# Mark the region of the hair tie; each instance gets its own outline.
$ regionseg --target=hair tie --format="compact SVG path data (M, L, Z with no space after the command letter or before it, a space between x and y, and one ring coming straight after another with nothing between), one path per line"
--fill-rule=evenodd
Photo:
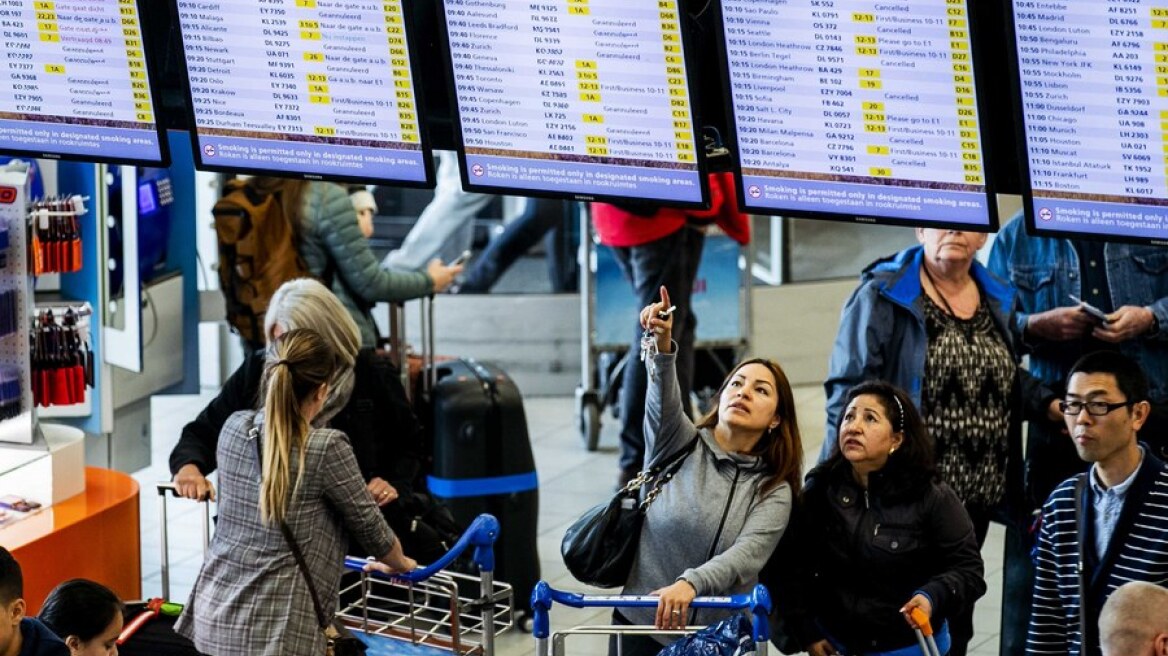
M286 359L280 359L273 364L273 367L281 365L287 366L287 367L291 368L291 362Z
M905 417L904 408L902 403L897 394L893 393L892 397L896 403L898 410L898 427L897 432L904 432Z

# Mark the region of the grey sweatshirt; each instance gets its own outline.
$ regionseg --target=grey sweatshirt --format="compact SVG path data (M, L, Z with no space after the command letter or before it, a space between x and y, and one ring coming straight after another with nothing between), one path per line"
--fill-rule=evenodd
M708 429L698 430L683 413L675 370L675 353L656 355L656 374L649 377L645 415L646 467L668 457L698 437L695 448L647 511L637 555L623 594L645 594L671 584L682 576L693 584L700 596L748 593L758 581L758 575L786 529L791 509L791 488L784 482L759 499L759 490L769 476L761 457L723 452ZM653 624L655 608L626 608L619 612L634 624ZM695 624L710 624L730 614L723 611L702 610L694 617Z

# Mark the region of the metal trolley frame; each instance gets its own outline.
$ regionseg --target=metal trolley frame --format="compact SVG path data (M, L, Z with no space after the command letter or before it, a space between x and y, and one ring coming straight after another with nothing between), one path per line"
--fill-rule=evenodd
M578 217L581 235L578 256L580 267L579 279L581 331L581 382L575 393L575 406L577 426L586 449L593 452L598 448L603 410L608 406L616 404L615 387L621 375L621 368L629 363L627 353L612 373L601 371L598 362L601 353L626 351L629 345L624 339L616 343L600 343L596 321L600 300L597 296L597 245L594 241L589 204L578 203ZM749 263L752 259L751 246L747 245L739 250L739 294L738 315L739 335L732 339L712 340L697 339L694 350L710 348L734 348L738 357L747 350L752 322L752 275ZM742 257L747 262L742 266Z
M534 610L534 635L536 639L536 656L563 656L565 652L565 639L571 635L643 635L658 634L682 636L704 627L692 626L676 631L661 631L652 626L581 625L552 633L550 629L550 609L556 603L574 608L597 607L624 608L658 606L658 596L588 595L553 589L545 580L536 585L532 595L532 606ZM768 617L772 609L771 598L766 588L760 583L748 594L714 597L696 597L691 603L692 608L712 608L750 611L752 618L752 636L756 642L758 656L766 656L770 634Z
M494 516L483 514L478 516L450 551L433 564L404 574L390 575L364 571L367 560L351 557L345 559L345 568L361 573L359 580L340 589L341 604L336 615L368 644L386 639L407 642L428 652L492 656L495 648L495 637L511 628L514 616L511 585L494 581L494 560L493 545L499 534L499 523ZM479 572L478 576L445 571L469 546L474 548L472 560ZM355 596L355 601L344 601Z

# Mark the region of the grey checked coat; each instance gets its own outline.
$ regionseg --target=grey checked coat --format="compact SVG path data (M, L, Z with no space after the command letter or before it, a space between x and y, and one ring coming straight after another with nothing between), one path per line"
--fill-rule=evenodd
M175 626L177 632L193 640L199 651L217 656L322 656L326 650L305 581L277 525L265 526L258 512L260 474L255 443L248 435L253 426L262 427L262 413L242 411L232 414L223 428L216 452L219 465L219 513L216 533L185 610ZM370 553L387 554L395 540L365 486L346 435L332 429L316 429L308 435L304 478L293 494L286 520L300 547L327 612L333 613L349 533Z

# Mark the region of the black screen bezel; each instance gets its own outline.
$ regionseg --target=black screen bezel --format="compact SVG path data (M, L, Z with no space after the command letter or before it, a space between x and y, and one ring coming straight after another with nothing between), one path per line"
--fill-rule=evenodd
M1027 139L1025 109L1022 89L1015 14L1015 0L1000 0L1006 4L1007 19L1005 27L1010 68L1009 72L1012 103L1015 117L1014 126L1017 135L1018 153L1023 203L1022 208L1026 232L1032 236L1063 238L1075 240L1126 243L1145 245L1168 246L1168 237L1161 239L1121 234L1112 234L1043 228L1038 223L1034 208L1035 204L1031 177L1030 156ZM1164 210L1168 216L1168 208Z
M171 161L166 131L163 126L163 116L159 100L160 88L156 82L156 68L150 55L153 38L144 27L142 19L143 3L147 0L136 0L135 4L139 35L143 42L143 50L153 111L155 132L160 156L156 159L136 159L103 156L99 153L70 153L48 150L35 150L0 147L0 153L18 157L28 157L59 161L71 161L157 168L169 167ZM46 125L40 122L27 122L32 125ZM70 123L54 123L53 125L68 126Z
M719 32L716 40L721 68L722 94L729 131L727 142L731 150L738 202L742 211L752 214L874 225L903 226L924 228L955 229L969 232L992 233L1001 228L994 181L991 171L996 153L993 152L992 141L984 136L989 134L988 118L990 111L985 94L978 91L983 88L985 73L979 63L980 40L976 34L980 26L975 11L976 0L966 0L966 15L969 21L971 62L973 71L981 146L987 208L987 223L980 224L852 214L845 212L833 212L796 209L792 210L751 205L747 197L743 177L743 168L739 150L737 122L730 81L730 68L722 2L714 3L716 12L715 25Z
M684 0L676 0L685 66L685 72L694 128L695 161L698 175L701 200L693 202L615 194L583 194L575 192L563 192L552 189L535 189L520 187L503 187L491 185L479 185L470 180L466 165L467 157L459 98L454 78L453 54L451 50L444 0L435 3L441 25L440 36L453 119L455 151L458 158L462 185L464 190L478 193L558 199L587 202L652 204L656 206L689 209L704 209L709 207L710 192L705 151L701 138L700 99L695 81L698 73L692 64L694 54L691 48L690 17L686 10Z
M356 175L339 175L332 173L316 173L258 166L257 167L227 166L206 162L203 157L194 108L186 57L186 45L182 35L182 23L177 0L170 0L176 28L179 34L179 65L181 69L190 139L196 168L205 171L235 174L278 176L286 178L364 184L392 185L402 187L430 189L434 187L434 165L428 129L422 115L424 100L415 41L412 35L411 4L408 0L402 0L403 24L408 50L408 55L415 96L415 103L424 171L424 180L420 181ZM293 4L295 0L284 0L289 4Z

